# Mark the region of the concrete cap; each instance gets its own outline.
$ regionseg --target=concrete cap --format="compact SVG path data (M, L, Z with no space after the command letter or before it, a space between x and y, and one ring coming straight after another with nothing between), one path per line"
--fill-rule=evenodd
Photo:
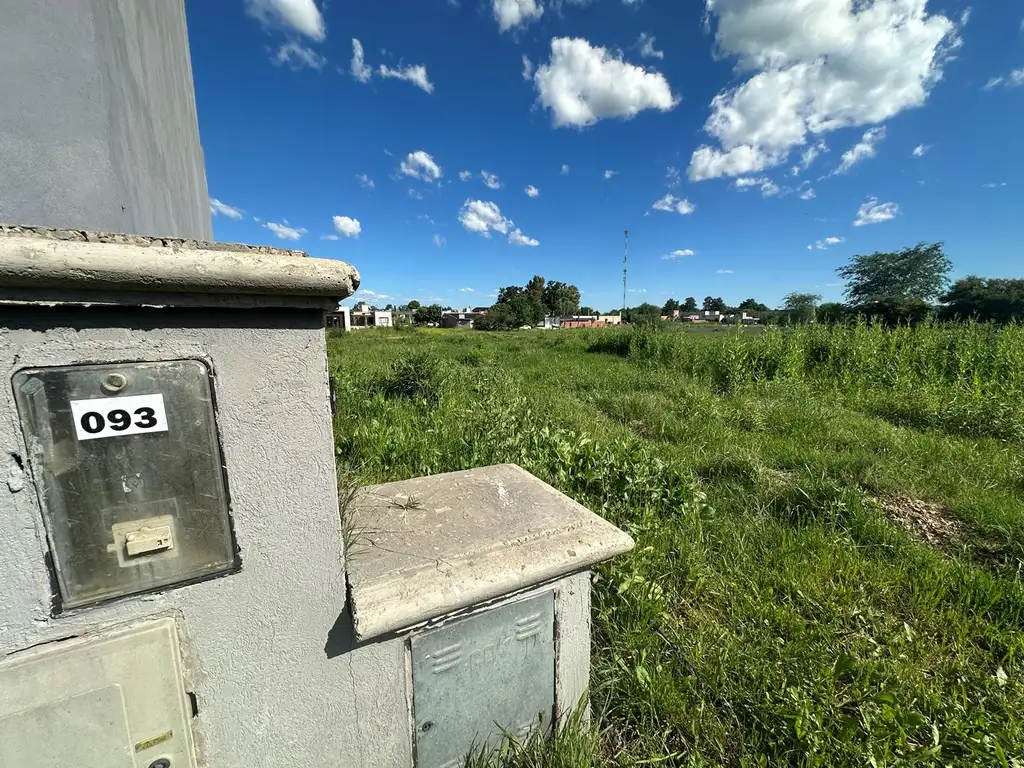
M267 247L128 235L0 225L0 287L15 289L27 289L41 293L54 291L152 293L162 297L186 294L313 297L338 301L352 294L359 286L360 276L354 267L344 261L310 258L304 252Z
M516 465L506 464L362 488L350 511L354 541L346 555L355 636L360 640L370 639L585 569L632 549L635 544L626 533Z

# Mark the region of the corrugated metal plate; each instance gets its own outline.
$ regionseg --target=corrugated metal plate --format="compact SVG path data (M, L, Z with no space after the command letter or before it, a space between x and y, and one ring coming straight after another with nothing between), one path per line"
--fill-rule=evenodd
M554 629L554 594L550 592L507 605L412 636L411 640L416 760L417 768L455 768L474 745L497 743L503 729L523 736L537 728L550 729L554 703L555 671Z

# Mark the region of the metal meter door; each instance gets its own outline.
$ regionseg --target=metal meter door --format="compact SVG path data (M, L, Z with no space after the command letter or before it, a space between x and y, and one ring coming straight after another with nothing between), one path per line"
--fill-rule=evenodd
M496 745L504 730L524 737L537 729L549 733L554 709L555 667L554 628L554 594L547 592L531 598L508 604L417 634L411 637L413 689L415 765L419 768L445 768L461 766L466 755L474 748Z
M73 607L207 577L233 569L238 562L230 522L222 459L216 429L210 370L201 360L73 366L23 370L13 377L14 390L47 533L63 607Z
M97 637L73 639L41 646L16 654L0 663L0 765L4 768L131 768L164 765L174 768L195 768L193 743L189 723L191 713L184 690L176 630L173 619L159 619Z

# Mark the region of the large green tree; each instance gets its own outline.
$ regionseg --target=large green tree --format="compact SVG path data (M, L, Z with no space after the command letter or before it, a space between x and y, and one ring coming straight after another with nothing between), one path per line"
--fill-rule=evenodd
M948 274L953 266L943 251L942 243L927 244L922 242L914 246L893 252L876 252L866 255L854 255L846 266L840 268L836 271L846 282L846 297L855 306L895 300L914 300L925 302L935 300L943 291L948 284Z
M783 300L783 307L789 313L790 319L794 322L813 322L816 318L815 310L822 297L818 294L794 292L785 296Z
M543 289L543 306L548 312L561 317L566 317L578 314L580 301L580 292L576 286L557 281L549 281Z
M695 297L687 297L684 301L682 305L681 309L686 312L695 312L699 309Z
M679 301L673 298L669 298L666 302L662 308L662 314L667 315L674 311L679 310L681 306Z
M443 310L441 306L436 304L425 306L418 306L414 312L414 322L418 324L432 323L439 324L442 318Z
M703 302L703 310L708 311L716 311L723 312L726 308L726 302L720 297L714 298L716 297L706 296Z
M942 312L943 318L964 320L974 318L984 321L1005 322L1024 319L1024 279L1007 279L985 278L971 275L958 281L940 298L944 305Z

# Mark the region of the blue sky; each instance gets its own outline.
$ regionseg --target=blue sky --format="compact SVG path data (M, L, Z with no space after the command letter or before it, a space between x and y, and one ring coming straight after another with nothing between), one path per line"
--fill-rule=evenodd
M1024 5L995 1L975 6L953 0L570 0L186 0L199 120L217 240L281 245L352 262L364 278L360 296L380 305L414 299L460 306L490 304L497 287L523 283L536 273L580 286L585 304L606 310L620 305L623 229L630 230L630 304L712 294L734 304L749 296L773 306L789 291L811 291L837 301L843 292L834 271L853 254L942 240L958 274L1021 277L1021 217L1024 205Z

